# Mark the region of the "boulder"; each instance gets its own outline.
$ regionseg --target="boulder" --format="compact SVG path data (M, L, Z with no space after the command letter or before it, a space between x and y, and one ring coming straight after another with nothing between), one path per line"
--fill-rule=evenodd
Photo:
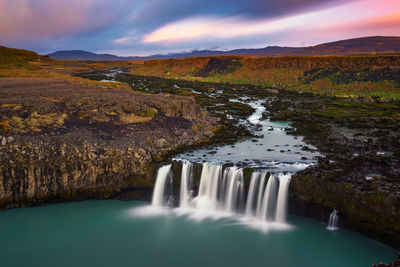
M272 94L279 94L279 91L276 89L266 89L266 92Z
M159 148L164 148L167 144L168 146L168 141L167 143L166 139L162 138L160 139L158 139L155 144L156 144L156 147Z
M143 157L146 157L147 155L146 151L142 148L139 148L138 150L138 154Z
M365 179L365 180L369 181L373 181L374 179L374 178L370 176L366 176Z

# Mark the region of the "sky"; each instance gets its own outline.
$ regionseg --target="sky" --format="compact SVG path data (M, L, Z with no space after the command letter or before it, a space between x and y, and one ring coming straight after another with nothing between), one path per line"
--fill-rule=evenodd
M207 49L226 50L241 48L259 48L272 45L287 46L306 46L350 38L369 36L400 36L400 0L145 0L0 0L0 45L31 50L44 54L60 50L73 50L78 49L101 53L109 53L124 56L146 55Z

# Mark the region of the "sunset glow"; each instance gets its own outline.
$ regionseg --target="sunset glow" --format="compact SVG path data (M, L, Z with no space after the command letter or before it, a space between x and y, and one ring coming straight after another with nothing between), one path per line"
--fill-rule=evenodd
M245 47L264 47L270 45L281 45L300 46L306 44L315 44L347 38L378 35L400 36L400 1L392 0L377 1L373 0L355 0L343 1L339 0L323 1L312 0L298 1L291 0L283 1L252 1L246 4L239 1L214 1L211 9L206 1L185 0L178 3L171 3L164 0L148 1L144 4L138 1L118 0L112 2L104 0L5 0L0 2L0 44L20 48L34 49L39 52L48 52L59 49L89 49L104 52L112 52L122 55L141 55L156 52L167 52L218 47L222 49L229 49Z

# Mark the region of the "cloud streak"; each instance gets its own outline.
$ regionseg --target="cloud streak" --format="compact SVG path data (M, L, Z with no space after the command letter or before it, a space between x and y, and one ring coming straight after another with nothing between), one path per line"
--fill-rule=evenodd
M325 9L271 19L266 19L250 20L242 16L229 17L225 18L221 17L198 17L190 18L167 24L149 34L145 35L142 41L145 43L163 43L170 44L191 41L198 39L211 37L216 38L230 38L257 35L267 35L273 33L285 31L295 31L304 33L311 32L315 33L335 28L340 28L347 31L362 27L371 27L381 25L396 25L400 18L400 11L396 13L392 13L393 7L400 9L400 2L395 2L390 6L377 6L372 9L362 9L364 5L374 6L375 1L371 1L358 2L331 7ZM353 14L350 16L343 16L343 14Z

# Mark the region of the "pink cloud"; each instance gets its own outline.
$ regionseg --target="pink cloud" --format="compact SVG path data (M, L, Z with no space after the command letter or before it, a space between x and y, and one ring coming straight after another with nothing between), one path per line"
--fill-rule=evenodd
M301 36L303 41L309 35L309 40L318 39L318 36L326 38L327 36L335 34L335 39L340 39L346 36L350 32L358 37L360 28L363 34L368 35L372 33L376 34L375 29L379 29L385 34L390 33L394 35L400 34L400 24L398 23L400 19L400 1L396 0L387 0L378 5L375 0L358 0L354 1L341 2L339 5L325 7L318 10L314 10L271 19L262 19L250 20L245 17L236 16L232 17L193 17L169 23L144 36L142 43L162 43L166 44L190 42L207 38L239 38L247 36L259 36L282 32L288 32L295 33L296 37ZM397 30L392 27L398 25Z
M0 33L0 41L6 41L23 39L27 39L33 37L53 37L60 36L71 33L85 21L87 8L90 7L91 1L79 1L39 0L40 4L27 0L8 0L0 2Z
M110 1L102 0L0 0L0 42L9 42L34 39L63 37L68 35L77 34L102 27L116 18L110 6L114 5Z

